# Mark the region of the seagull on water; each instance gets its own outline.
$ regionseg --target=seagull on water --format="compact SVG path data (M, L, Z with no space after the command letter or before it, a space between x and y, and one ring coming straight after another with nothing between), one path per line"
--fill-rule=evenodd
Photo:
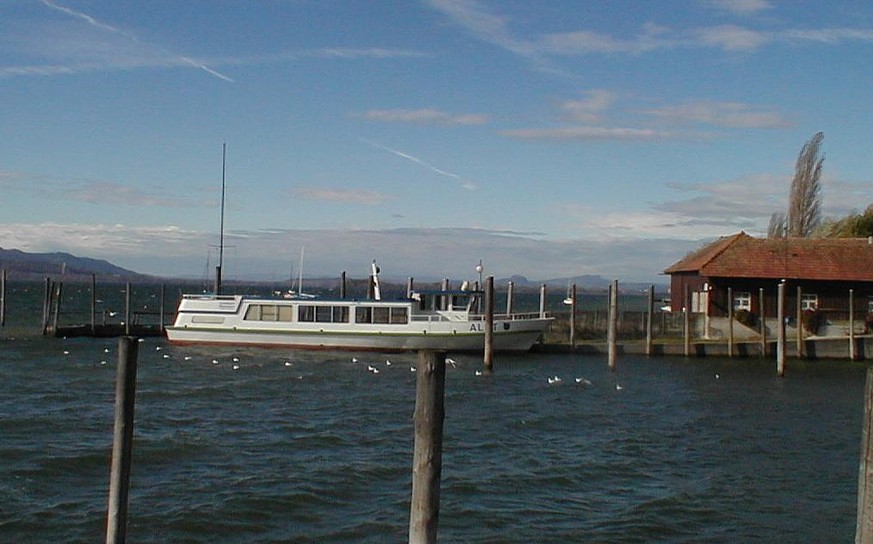
M586 385L591 385L592 383L587 379L583 377L576 377L575 380L577 384Z
M556 376L552 377L549 377L548 379L548 383L551 384L556 384L562 382L562 380L560 377Z
M476 371L475 372L475 376L482 376L483 372L478 370Z
M619 391L623 390L623 387L621 385L617 384L616 383L616 387L615 385L617 391Z

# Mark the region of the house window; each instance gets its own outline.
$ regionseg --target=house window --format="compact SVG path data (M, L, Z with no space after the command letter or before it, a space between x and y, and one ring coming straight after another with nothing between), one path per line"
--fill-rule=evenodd
M742 310L751 311L751 294L748 292L734 292L733 309L736 310Z
M818 310L818 295L814 294L801 294L801 310Z
M873 296L872 296L868 298L867 314L868 313L873 313Z

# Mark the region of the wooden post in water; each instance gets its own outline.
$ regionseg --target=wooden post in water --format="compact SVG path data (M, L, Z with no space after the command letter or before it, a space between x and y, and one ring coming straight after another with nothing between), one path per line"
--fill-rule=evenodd
M848 331L849 341L849 347L848 351L850 360L857 360L854 330L854 290L849 288L849 327Z
M728 329L728 343L727 345L728 357L733 357L734 351L734 330L733 301L733 294L732 287L727 287L727 307Z
M609 304L607 334L608 358L608 367L609 371L615 371L617 358L617 338L618 304L618 282L615 278L610 285L609 292Z
M132 450L138 348L138 339L128 336L119 339L118 365L116 383L115 416L110 481L106 544L123 544L126 539L127 514Z
M131 303L131 284L128 282L125 289L125 304L124 335L130 335Z
M339 299L346 299L346 288L347 290L346 283L347 283L346 278L346 271L342 271L340 276L339 291Z
M443 430L444 414L445 368L446 356L444 352L428 351L420 351L418 355L416 378L416 398L414 416L414 428L415 432L409 534L409 544L432 544L437 542L441 477Z
M159 330L162 335L165 329L165 322L164 318L165 310L165 284L161 284L160 291L160 300L159 317L160 321Z
M2 277L0 277L0 326L5 326L6 306L6 294L7 276L7 272L5 268L2 271Z
M654 309L654 285L650 285L647 291L647 307L646 330L646 343L645 352L647 356L651 356L653 353L653 331Z
M855 544L873 544L873 368L868 368L864 393L863 417L861 432L861 441L857 501L857 515L855 539Z
M766 322L765 299L764 289L759 287L759 305L760 327L761 344L760 347L760 356L765 358L767 351L767 333Z
M577 314L577 287L575 283L571 285L570 300L569 333L569 342L572 349L575 349L576 345Z
M777 303L777 317L778 321L777 336L777 348L776 352L777 364L777 374L780 378L784 376L786 339L785 311L785 282L780 282L778 286Z
M413 277L409 277L407 283L406 294L406 298L411 300L413 292L414 288L414 279Z
M91 287L90 294L91 298L90 305L90 330L92 335L95 335L96 327L96 302L97 298L96 293L96 274L92 273L91 278Z
M684 354L687 358L691 353L691 295L689 286L685 284L683 297L684 303Z
M805 357L804 349L803 326L802 296L801 287L797 285L796 294L797 292L796 307L796 325L797 329L796 344L796 353L798 358L802 358Z
M43 335L46 335L48 330L50 319L51 295L53 288L51 279L47 277L45 281L45 285L43 305L43 316L42 331Z
M491 372L493 369L493 355L494 317L494 280L493 276L486 277L485 296L485 317L484 358L484 367L486 372Z
M513 311L514 293L514 282L509 280L507 287L506 312L507 316L511 315Z
M546 284L541 284L540 288L539 311L540 317L543 318L546 316L546 294L547 288Z

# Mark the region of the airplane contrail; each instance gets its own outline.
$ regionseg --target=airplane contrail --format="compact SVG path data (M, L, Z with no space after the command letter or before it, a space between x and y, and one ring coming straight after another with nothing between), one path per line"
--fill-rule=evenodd
M102 22L87 14L56 3L51 0L38 0L44 5L50 8L61 12L65 14L82 20L93 27L120 35L138 44L142 43L137 37L121 29ZM236 82L233 79L215 70L204 64L187 57L167 53L173 58L176 63L180 62L201 69L213 76L228 82Z
M471 190L475 188L474 184L465 181L460 175L440 169L416 157L395 149L383 145L364 138L360 138L361 141L376 148L380 149L415 163L423 167L428 169L437 174L457 180L462 182L461 186L466 189Z

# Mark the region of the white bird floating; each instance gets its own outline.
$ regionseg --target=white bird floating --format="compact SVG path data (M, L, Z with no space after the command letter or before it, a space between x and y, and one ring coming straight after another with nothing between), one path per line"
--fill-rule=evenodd
M289 361L285 361L284 366L288 367L292 366L292 363Z
M616 383L616 387L615 385L617 391L623 390L623 387L621 385L617 384Z
M219 361L217 359L213 359L212 362L213 365L215 365L219 364Z
M104 348L104 353L109 353L110 351L110 349L108 348Z
M238 357L234 357L232 358L233 362L239 362L239 358Z
M240 365L236 364L235 364L231 367L235 370L238 370L240 367Z
M410 368L410 372L416 372L416 368L413 366L411 367Z
M550 384L554 384L561 383L562 381L562 379L560 377L556 376L552 377L549 377L548 379L548 383Z
M163 348L160 346L156 346L156 351L159 351Z
M352 363L356 363L358 362L358 358L356 357L352 357L351 361Z
M186 361L190 361L192 358L192 356L185 356L184 359Z
M450 358L446 358L446 363L450 364L452 367L456 367L457 365L456 361L454 359Z
M390 360L386 360L385 364L387 365L385 366L391 366L391 364L392 364Z
M478 370L476 371L475 372L475 376L482 376L483 372Z
M165 359L169 359L170 357L170 355L168 354L164 354L163 357Z
M577 384L587 385L591 385L592 383L587 379L583 377L576 377L575 380Z

